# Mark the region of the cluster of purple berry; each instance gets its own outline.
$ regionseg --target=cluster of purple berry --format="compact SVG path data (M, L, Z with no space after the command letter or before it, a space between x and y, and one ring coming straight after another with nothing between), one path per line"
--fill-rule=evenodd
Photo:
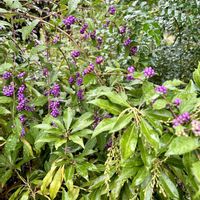
M24 137L26 133L25 130L24 125L26 121L26 119L24 115L20 115L19 118L22 125L21 136L22 137Z
M27 110L29 110L28 105L27 107L28 100L25 96L24 92L25 92L26 87L23 83L19 88L17 94L18 103L17 108L18 111Z
M134 46L130 48L130 53L133 57L137 52L138 50L137 46Z
M148 78L150 78L154 76L155 74L155 72L153 68L151 67L146 67L143 72L145 77Z
M5 81L6 80L12 77L12 73L7 71L3 73L2 77Z
M57 101L50 101L49 108L51 111L50 115L51 114L54 118L55 116L55 118L59 116L60 112L59 111L60 103L57 99Z
M94 30L94 31L90 33L90 38L93 40L97 39L96 38L96 30Z
M173 102L174 105L178 107L182 102L182 100L178 98L176 98Z
M103 56L98 56L96 59L96 64L101 64L104 60Z
M122 34L126 33L126 26L120 26L119 29L119 33Z
M12 82L11 81L10 85L6 86L3 87L3 95L6 96L10 97L13 96L14 92L14 83Z
M94 71L94 64L90 63L88 67L86 67L83 71L83 76L85 76L85 75L90 73Z
M59 97L60 95L60 86L58 84L54 84L50 91L51 92L49 93L55 97Z
M116 10L115 6L111 5L108 10L108 12L112 15L114 15L116 11Z
M130 81L134 79L133 74L135 71L135 70L134 66L130 66L130 68L129 66L127 70L128 72L128 73L126 77L128 81Z
M190 114L188 112L184 112L186 113L181 114L174 119L173 122L172 121L174 127L184 124L190 121Z
M23 78L26 74L26 72L22 72L17 75L18 78Z
M80 56L80 51L76 50L73 50L71 53L71 57L74 58L76 58Z
M53 40L54 45L55 44L58 43L59 39L60 39L59 35L56 35Z
M88 27L88 24L86 22L82 27L80 31L81 35L82 33L83 35Z
M127 38L124 42L124 46L129 46L131 44L132 40L129 38Z
M72 24L74 24L76 21L76 17L75 17L71 15L69 16L63 20L63 23L66 25L67 29L70 29Z
M155 92L162 94L166 94L167 92L167 88L164 86L157 86L155 90L157 91Z

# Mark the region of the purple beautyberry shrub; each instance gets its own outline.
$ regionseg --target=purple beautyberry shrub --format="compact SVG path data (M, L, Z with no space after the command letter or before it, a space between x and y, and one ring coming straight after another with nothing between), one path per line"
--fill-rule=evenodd
M11 84L7 86L4 86L3 89L3 95L9 97L13 96L14 92L14 84L12 81Z
M55 97L61 96L60 95L60 86L58 84L54 84L54 85L50 91L50 94L54 96Z
M112 15L114 15L116 13L116 9L115 6L111 5L108 10L108 12Z
M130 38L127 38L124 42L124 46L129 46L131 43L132 42Z
M184 112L186 113L181 114L175 118L172 122L174 127L184 124L190 121L190 114L188 112Z
M80 56L80 51L76 50L74 50L71 52L71 56L74 58L76 58Z
M96 64L101 64L104 60L103 56L98 56L96 59Z
M12 77L12 73L7 71L3 73L2 77L5 81L6 80Z
M55 118L59 116L60 112L59 113L60 102L58 101L50 101L49 107L51 112L50 113L54 118L55 116Z
M153 68L151 67L146 67L143 72L145 77L148 78L150 78L154 76L155 74L155 72Z
M196 120L193 120L191 123L192 127L192 131L195 135L196 136L200 136L200 122Z
M134 56L137 52L138 50L139 49L135 46L134 46L130 48L130 54Z
M176 98L173 102L174 105L178 107L182 102L182 100L178 98Z
M164 86L157 86L155 90L157 91L155 92L162 94L166 94L167 92L167 88Z

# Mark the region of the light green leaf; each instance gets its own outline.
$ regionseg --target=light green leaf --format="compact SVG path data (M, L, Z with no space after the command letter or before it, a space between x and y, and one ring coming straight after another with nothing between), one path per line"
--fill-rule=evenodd
M93 104L101 108L102 109L107 111L112 114L117 115L121 113L122 109L121 109L117 106L111 103L110 101L102 99L96 99L89 102L89 103Z
M56 197L59 190L61 186L63 180L64 172L64 166L63 166L59 168L54 177L50 185L49 191L51 199L54 199Z
M133 117L133 114L131 113L127 113L129 114L124 114L119 116L113 127L111 131L110 131L111 133L116 132L126 127L131 121Z
M192 164L192 172L194 176L195 176L199 183L200 181L200 161L198 161Z
M141 168L140 168L137 174L134 178L132 182L131 187L134 188L135 186L139 186L145 179L149 174L148 170L144 167L143 167Z
M110 131L113 127L116 122L117 118L107 118L105 119L104 119L98 124L93 133L92 138L96 137L97 135L101 133L106 131Z
M198 88L200 88L200 63L199 61L198 67L193 73L193 77L194 81Z
M104 92L106 93L101 93L106 96L107 96L110 101L121 106L130 107L130 106L126 101L126 100L122 95L118 94L115 92Z
M81 1L82 0L69 0L68 3L68 7L69 13L71 13L77 9L78 5Z
M27 191L23 193L21 198L19 199L22 200L28 200L30 195L29 196L30 191Z
M10 103L14 100L10 97L2 96L0 98L0 104L3 104Z
M133 155L134 152L137 144L138 134L136 129L134 125L133 125L129 127L123 134L120 140L120 147L121 151L122 159L127 159L132 155Z
M141 132L145 137L148 142L153 146L156 151L158 151L159 147L160 147L160 143L159 138L157 133L145 119L142 119L140 123Z
M20 31L22 34L22 38L24 42L29 36L32 31L39 22L39 20L35 19L37 20L32 21L30 25L23 27Z
M0 107L0 115L6 115L11 114L11 112L5 108L4 107Z
M153 105L153 109L158 110L165 108L167 104L167 101L163 99L160 99L156 100L156 101Z
M200 146L200 143L198 138L195 138L183 136L179 136L179 137L174 138L170 144L168 148L168 150L165 155L167 156L174 155L179 155L184 154L188 152L192 151L196 149Z
M75 143L78 144L84 148L83 138L78 137L80 136L74 135L70 135L69 138L71 140Z
M160 179L159 177L160 181L160 182L168 197L170 198L170 197L175 200L178 200L179 198L179 194L176 186L165 173L161 172Z
M69 130L69 128L73 119L73 118L75 114L73 110L69 107L68 106L67 110L64 111L63 118L64 123L67 130Z
M10 63L5 63L1 65L0 66L0 74L4 72L5 71L9 70L13 65Z
M15 1L11 0L3 0L6 4L6 5L12 9L21 9L22 8L22 4L18 1L20 0L13 0Z
M0 20L0 26L3 27L7 26L11 27L11 24L5 21Z

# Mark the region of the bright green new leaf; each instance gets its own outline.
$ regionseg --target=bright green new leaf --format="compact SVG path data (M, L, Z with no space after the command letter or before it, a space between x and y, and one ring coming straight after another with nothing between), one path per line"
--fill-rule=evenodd
M200 161L198 161L192 164L192 172L194 176L195 176L199 183L200 181Z
M158 99L153 105L153 109L158 110L165 108L167 104L167 101L163 99Z
M67 109L67 110L64 111L63 118L64 123L67 130L69 130L69 128L71 124L75 113L74 112L69 106Z

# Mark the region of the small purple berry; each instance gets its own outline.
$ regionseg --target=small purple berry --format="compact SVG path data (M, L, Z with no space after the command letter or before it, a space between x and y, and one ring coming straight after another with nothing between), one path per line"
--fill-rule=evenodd
M175 106L179 106L182 102L182 100L178 98L176 98L173 102L173 103Z
M133 80L134 78L132 74L127 74L126 79L129 81Z
M139 49L135 46L134 46L130 48L130 54L134 56L137 52L138 50Z
M150 78L154 76L155 74L155 72L153 68L151 67L146 67L143 72L145 77L148 78Z
M126 27L124 26L120 26L119 29L119 33L122 34L126 33Z
M80 56L80 52L77 50L75 50L71 52L71 56L74 58L76 58Z
M127 71L128 69L128 73L134 73L135 69L134 66L129 66L131 67L128 67Z
M126 39L124 42L124 46L129 46L131 42L132 42L130 38Z
M104 60L103 56L98 56L96 59L96 64L101 64Z
M157 86L155 90L156 90L157 93L166 94L167 92L167 88L164 86Z
M53 88L50 90L50 94L54 96L55 97L61 96L60 95L60 86L58 84L54 84Z
M6 72L8 71L4 72L4 74L2 76L3 79L6 80L10 78L11 76L12 78L12 73L10 72Z
M26 74L26 72L22 72L16 76L19 78L23 78Z
M71 15L69 16L63 20L63 23L68 27L66 28L70 28L70 26L76 22L76 18L73 16Z
M76 81L77 85L80 86L82 85L83 81L83 80L80 76Z
M14 83L9 84L11 85L5 86L3 88L3 95L6 96L10 97L13 96L14 92Z
M68 84L73 84L74 82L74 78L71 76L70 75L68 82L70 83Z
M114 15L116 11L116 10L115 6L111 5L108 10L108 12L112 15Z
M79 100L83 100L84 96L84 91L81 89L77 91L77 96Z

